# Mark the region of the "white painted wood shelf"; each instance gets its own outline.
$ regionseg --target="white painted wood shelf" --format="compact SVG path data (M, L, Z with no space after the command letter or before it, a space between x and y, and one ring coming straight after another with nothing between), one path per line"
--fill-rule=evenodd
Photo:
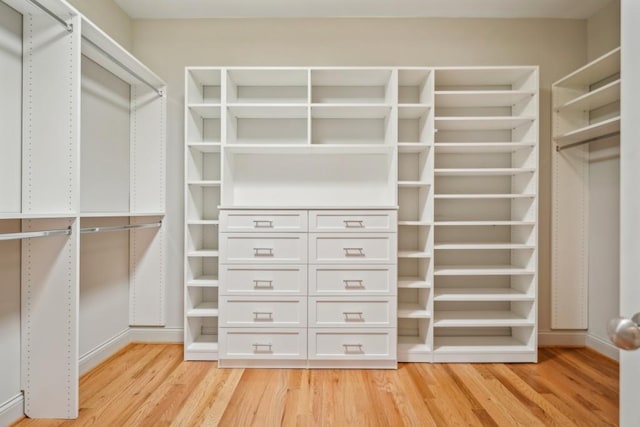
M508 288L441 288L436 291L434 297L435 301L533 301L535 297L519 290Z
M533 326L534 322L516 313L509 311L486 310L470 311L465 311L457 310L455 311L438 311L435 315L434 326L438 328L450 328L454 327L458 328L503 327L528 326Z

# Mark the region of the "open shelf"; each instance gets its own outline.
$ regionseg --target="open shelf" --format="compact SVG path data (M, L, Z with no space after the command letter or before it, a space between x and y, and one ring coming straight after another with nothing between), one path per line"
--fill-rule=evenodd
M426 188L431 186L431 184L426 182L416 181L398 181L398 187L401 188Z
M473 142L469 143L461 142L455 143L435 143L435 152L438 154L480 154L491 153L495 154L500 153L511 153L525 149L531 149L535 147L534 143L520 142Z
M192 308L187 311L187 317L218 317L219 310L218 309L218 302L201 302L201 303Z
M431 312L427 310L423 307L418 304L410 303L398 303L398 310L397 314L398 318L403 318L424 319L428 319L432 317Z
M459 301L463 302L484 301L533 301L535 297L524 292L510 288L440 288L435 290L434 297L434 301Z
M431 148L430 144L414 142L398 142L397 145L399 153L416 154L425 153Z
M189 251L187 254L188 257L199 257L216 258L219 256L219 252L216 250L197 250L195 251Z
M221 151L221 143L196 142L190 142L187 144L190 149L196 150L202 153L217 153Z
M590 111L602 107L620 100L620 94L621 80L618 79L601 87L569 101L563 105L557 108L556 112L560 113L564 111Z
M390 155L393 151L393 146L380 144L304 144L237 144L226 146L225 151L230 153L243 154L289 154L293 153L308 154L372 154L370 153Z
M317 119L387 119L391 111L391 105L385 104L376 105L374 104L312 104L311 109L311 117Z
M425 227L430 226L434 223L428 221L410 220L401 220L399 221L398 222L398 226L410 226Z
M537 196L534 194L435 194L434 197L436 199L509 199L530 198L534 198Z
M531 91L517 90L457 90L455 91L436 91L435 94L436 105L440 108L479 107L511 107L516 104L529 100L535 96L535 93Z
M505 176L529 173L533 173L537 170L534 168L437 168L433 171L435 176Z
M486 243L482 244L474 243L451 243L449 244L435 244L434 247L437 250L505 250L528 249L535 249L536 245L530 244L504 243Z
M620 132L620 116L604 120L604 121L586 126L555 137L554 139L557 145L560 147L571 144L604 136L611 133Z
M445 266L436 266L434 272L434 276L459 276L472 275L476 276L485 275L532 275L536 273L533 269L510 265L449 265Z
M195 353L202 352L218 352L218 335L200 335L191 343L186 346L186 351Z
M427 252L422 251L410 250L399 250L398 253L398 258L431 258L431 254Z
M200 180L198 181L189 181L186 185L197 187L220 187L222 181L218 180Z
M554 86L571 87L582 87L591 85L619 72L620 70L621 48L616 48L570 74L555 83Z
M513 221L509 220L503 221L498 220L494 221L492 220L484 221L463 220L459 221L436 221L434 225L442 227L445 226L518 226L522 225L527 226L532 226L536 224L535 221L519 221L517 220Z
M192 287L205 287L216 288L219 286L218 277L211 275L205 275L196 277L187 281L187 286Z
M530 125L535 121L535 117L526 116L522 117L518 116L488 117L441 117L435 116L435 126L438 131L453 130L512 130L525 125Z
M469 353L474 354L486 352L495 353L530 352L535 351L535 349L510 336L438 336L434 338L434 351L437 353Z
M427 289L432 287L430 283L422 278L418 277L404 276L399 276L397 283L398 288L413 289Z
M422 337L408 336L398 336L398 354L407 353L431 353L431 347L423 341Z
M480 327L505 327L528 326L533 326L534 322L516 313L510 311L492 310L476 310L472 311L456 310L454 311L437 311L434 320L434 326L438 328L459 327L471 328Z
M188 107L189 111L201 119L209 119L220 118L221 114L220 104L189 104Z

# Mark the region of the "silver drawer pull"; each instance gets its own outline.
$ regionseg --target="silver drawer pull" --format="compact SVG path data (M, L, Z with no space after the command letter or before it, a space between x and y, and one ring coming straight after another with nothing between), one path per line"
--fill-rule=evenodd
M362 289L365 287L362 279L344 279L343 282L346 289Z
M254 252L254 256L259 257L270 257L274 256L273 252L273 248L253 248Z
M254 353L273 353L272 348L272 344L264 343L254 343L252 345L254 349Z
M273 221L271 220L254 220L254 228L273 228Z
M346 228L365 228L363 220L343 220L344 223Z
M272 321L273 319L273 313L271 312L262 312L254 311L253 313L254 317L254 321Z
M365 255L363 251L363 248L356 248L352 247L350 248L343 248L344 252L345 252L345 256L350 257L364 257Z
M364 354L363 345L358 343L353 343L355 344L343 344L345 354Z
M272 289L273 287L273 281L271 280L253 280L255 290L256 289Z
M362 322L365 320L363 316L363 312L357 312L353 311L355 312L343 312L344 318L345 316L345 321L350 322L348 321L354 322L352 321Z

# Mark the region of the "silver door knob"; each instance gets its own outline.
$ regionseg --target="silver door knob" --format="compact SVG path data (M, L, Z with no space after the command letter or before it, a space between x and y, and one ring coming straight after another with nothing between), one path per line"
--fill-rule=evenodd
M640 348L640 313L635 313L631 319L621 318L615 318L610 320L608 324L607 330L610 340L619 348L626 350L634 350Z

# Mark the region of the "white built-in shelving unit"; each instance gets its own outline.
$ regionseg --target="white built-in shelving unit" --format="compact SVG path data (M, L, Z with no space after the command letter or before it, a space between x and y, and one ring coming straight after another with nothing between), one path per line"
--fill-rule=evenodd
M309 269L309 284L287 290L318 305L325 291L314 276L321 265L320 244L332 240L321 232L349 232L355 240L357 229L315 229L310 219L330 210L347 225L372 221L367 215L377 210L395 210L395 228L377 229L397 236L394 264L382 262L380 269L392 266L396 274L386 300L396 300L394 361L535 361L537 324L538 70L534 67L223 68L189 67L186 71L186 242L185 355L189 359L221 360L221 366L275 366L266 355L239 356L243 361L229 360L233 322L224 320L229 298L244 294L218 276L237 275L241 258L234 258L241 232L261 233L261 239L277 230L305 235L309 238L307 259L291 260L294 272ZM321 304L295 327L311 331L303 354L294 350L298 361L318 353L316 310ZM284 211L308 217L308 227L278 229ZM255 257L247 256L245 264L268 265L258 250ZM245 228L231 224L231 218L252 217ZM333 362L290 366L341 366ZM304 345L292 338L291 346ZM207 311L195 309L205 303Z
M589 191L590 147L587 143L619 138L620 126L620 48L616 48L554 83L552 87L553 121L553 215L551 325L552 329L574 329L583 330L588 328L589 246Z
M20 128L9 132L0 147L0 243L3 254L17 261L20 277L16 277L13 266L3 264L0 269L3 285L21 288L21 347L20 366L25 414L33 418L75 418L78 414L79 340L82 317L80 281L99 279L108 261L90 249L96 246L85 239L99 239L103 232L129 232L118 251L129 255L125 265L129 297L129 317L121 320L124 325L164 325L164 231L162 224L165 208L165 109L164 82L67 3L59 0L5 0L22 18L22 55L14 56L16 72L6 76L14 86L23 88L16 98L2 96L2 111L9 111ZM92 269L95 260L101 267Z
M434 329L433 362L531 362L537 359L537 300L538 132L538 70L534 67L458 67L435 69L435 125L434 208L435 222L434 245L435 256L434 277Z

